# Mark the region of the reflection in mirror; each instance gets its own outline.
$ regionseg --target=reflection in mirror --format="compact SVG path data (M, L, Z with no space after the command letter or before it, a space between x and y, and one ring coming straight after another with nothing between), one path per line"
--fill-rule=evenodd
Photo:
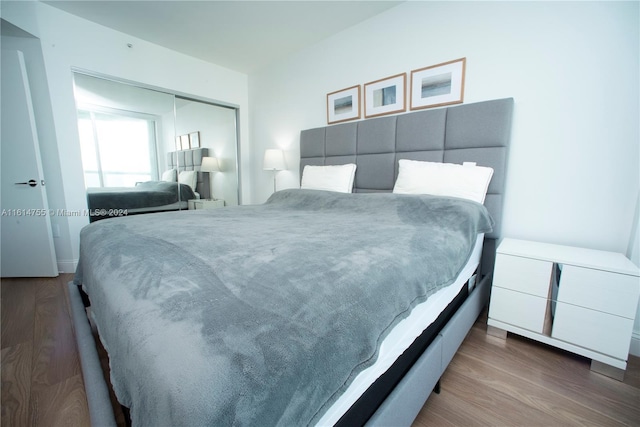
M82 159L90 221L115 216L180 209L182 205L179 198L178 184L175 179L164 182L160 172L166 168L165 159L161 154L165 149L165 135L174 133L174 99L173 95L83 74L74 73L74 85Z
M114 110L102 112L96 108L87 107L78 109L78 122L86 187L133 187L138 182L150 181L158 179L156 147L157 142L155 130L156 122L153 116L144 117L140 114ZM130 153L124 157L122 153Z
M78 122L87 200L91 221L119 214L133 214L192 208L214 204L192 203L198 199L222 199L225 206L238 204L238 187L236 109L176 97L172 94L79 73L74 73L74 86L78 115ZM203 169L202 159L216 156L217 171L210 166ZM178 122L176 115L178 109L180 117Z
M208 197L200 193L201 198L221 201L216 204L207 204L211 206L219 206L223 202L225 206L239 205L238 190L238 175L236 109L232 108L221 106L176 96L175 102L176 108L176 130L179 138L185 136L191 150L199 148L204 151L205 159L199 170L206 172L202 176L206 182L204 186L210 189ZM180 138L181 147L185 148L183 138ZM200 203L191 205L200 206L208 205Z

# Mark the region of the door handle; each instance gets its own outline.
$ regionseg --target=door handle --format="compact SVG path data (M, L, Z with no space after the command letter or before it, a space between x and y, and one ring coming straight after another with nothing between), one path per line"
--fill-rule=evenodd
M27 182L19 182L14 184L17 185L28 185L32 187L38 186L37 185L37 181L32 179Z

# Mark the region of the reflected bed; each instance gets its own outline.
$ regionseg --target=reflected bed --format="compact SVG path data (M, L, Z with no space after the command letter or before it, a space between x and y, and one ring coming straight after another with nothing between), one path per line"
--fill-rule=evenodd
M208 199L210 195L210 185L209 172L199 172L202 163L202 159L208 155L208 148L198 148L167 153L167 163L172 179L168 181L155 181L139 182L133 187L111 187L87 188L87 203L90 214L90 222L116 216L123 216L147 213L182 210L188 209L188 200L195 199ZM189 184L177 182L178 173L194 171L193 179L189 179Z

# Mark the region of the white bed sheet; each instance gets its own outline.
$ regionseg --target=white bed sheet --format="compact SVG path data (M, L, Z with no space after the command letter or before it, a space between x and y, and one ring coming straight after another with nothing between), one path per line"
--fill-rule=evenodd
M318 426L333 426L379 376L385 373L393 363L415 340L425 329L435 321L440 314L456 296L474 273L479 264L483 246L484 234L479 234L471 256L454 283L438 291L422 303L413 308L409 316L398 323L382 342L377 360L374 364L360 373L354 380L347 389L331 407L318 422Z
M173 211L181 209L188 209L188 204L185 200L180 202L175 202L171 204L150 207L140 208L132 208L126 209L128 213L136 214L137 213L144 213L148 212L152 213L154 212L169 211Z

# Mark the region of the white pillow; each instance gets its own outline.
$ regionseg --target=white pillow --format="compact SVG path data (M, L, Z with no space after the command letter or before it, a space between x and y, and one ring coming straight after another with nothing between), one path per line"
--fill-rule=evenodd
M161 180L167 182L176 182L176 169L172 169L165 171L162 175L162 176Z
M475 166L475 163L462 165L458 164L417 161L402 159L399 162L399 173L393 191L399 194L425 194L463 198L483 203L493 174L493 168L487 167Z
M354 179L356 168L356 164L337 165L321 166L306 165L303 170L301 185L301 189L308 189L332 191L336 192L351 193L353 188Z
M192 189L194 191L196 190L197 180L197 172L195 171L183 171L179 173L178 179L179 183L189 185Z

